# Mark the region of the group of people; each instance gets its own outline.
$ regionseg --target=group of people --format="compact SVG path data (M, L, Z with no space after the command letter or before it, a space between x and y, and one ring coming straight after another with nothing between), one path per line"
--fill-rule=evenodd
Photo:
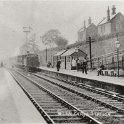
M82 73L88 74L87 73L87 60L85 59L82 60L84 61L80 63L79 59L76 60L75 58L72 58L72 63L71 68L72 66L71 70L75 70L79 71L77 70L82 69Z
M84 59L83 60L80 64L79 59L75 60L77 59L73 58L72 57L71 70L75 70L79 71L77 70L82 69L82 73L88 74L87 73L87 61L88 60ZM106 69L105 68L103 64L101 64L99 69L97 70L98 74L98 76L102 74L102 70ZM56 67L58 72L60 70L61 62L61 60L57 61Z
M78 72L79 68L81 68L83 73L87 74L87 60L85 58L81 64L79 61L79 59L75 60L77 59L73 58L72 57L71 70L77 70ZM60 69L61 64L61 60L58 60L56 66L58 72Z

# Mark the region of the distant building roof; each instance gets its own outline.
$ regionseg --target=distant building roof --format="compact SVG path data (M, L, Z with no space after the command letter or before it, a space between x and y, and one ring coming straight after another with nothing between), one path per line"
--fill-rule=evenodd
M67 51L68 50L64 50L60 51L53 56L59 56L63 54L63 53Z
M88 28L93 25L95 26L97 26L93 23L90 24L86 27Z
M85 29L83 26L81 29L80 28L78 32L84 31Z
M118 12L118 13L112 16L111 15L111 20L115 18L117 15L121 14L122 16L121 12Z
M80 31L77 32L81 32L86 30L92 25L97 26L93 23L89 24L85 29L84 27L78 30Z
M104 18L98 25L98 26L106 23L110 23L112 19L114 19L118 14L122 14L119 12L118 13L113 15L110 17L110 21L107 20L107 17Z
M107 19L107 17L106 17L104 18L103 18L99 24L98 25L98 26L104 24L108 22Z

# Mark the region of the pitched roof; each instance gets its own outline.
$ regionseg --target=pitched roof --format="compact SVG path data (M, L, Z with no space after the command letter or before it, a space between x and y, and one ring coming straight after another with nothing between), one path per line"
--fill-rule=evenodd
M112 19L113 20L118 14L122 14L119 12L118 13L113 15L110 17L110 21L107 20L107 17L103 18L103 19L98 25L98 26L106 23L110 23Z
M62 56L69 56L73 54L74 52L75 54L75 48L72 48L66 51L66 52L61 55ZM80 51L84 54L86 55L86 53L79 49L78 50Z
M60 51L53 56L59 56L63 54L63 53L67 51L68 50L64 50Z
M73 48L68 50L63 54L60 56L68 56L73 54L74 52L75 54L75 48Z
M121 14L119 11L118 13L111 16L111 20L119 14Z
M96 26L94 23L89 24L85 29L84 27L79 30L78 32L84 31L88 29L89 27L93 25Z
M85 29L83 26L81 29L80 28L78 32L84 31Z
M103 17L103 19L98 25L98 26L103 24L108 23L107 18L106 16L104 19Z

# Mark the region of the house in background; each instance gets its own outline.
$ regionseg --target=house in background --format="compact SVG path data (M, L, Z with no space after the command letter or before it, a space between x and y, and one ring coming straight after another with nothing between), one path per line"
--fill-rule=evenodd
M79 30L78 33L78 41L86 41L86 25L84 20L84 27Z
M91 17L89 17L88 21L88 25L86 28L86 24L84 20L84 27L79 30L78 33L78 41L80 42L84 42L85 43L88 38L91 37L93 39L95 39L97 35L97 26L93 23L91 21Z
M110 11L109 6L107 12L107 17L104 18L98 25L98 35L101 36L112 34L115 34L120 32L124 32L124 17L120 12L116 13L116 9L114 5L113 5L112 9L112 13L110 16Z

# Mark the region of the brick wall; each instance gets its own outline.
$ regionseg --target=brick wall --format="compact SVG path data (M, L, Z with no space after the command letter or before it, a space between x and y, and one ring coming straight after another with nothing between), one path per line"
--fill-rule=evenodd
M92 42L91 46L92 48L92 55L93 57L97 57L103 55L113 52L115 52L116 51L115 42L117 40L116 36L115 38L113 38L105 40L100 41ZM62 51L60 50L65 49L69 46L70 46L69 48L75 47L77 46L77 42L76 44L69 45L65 47L57 47L51 50L49 50L51 49L47 50L47 62L50 61L51 61L51 54L52 56L55 55L58 51ZM86 53L88 56L89 54L89 44L87 43L85 44L80 42L78 45L80 49ZM41 59L42 57L41 61L42 65L46 65L46 50L42 50L44 51L41 51ZM120 49L124 49L124 36L119 37L118 40L120 41L120 45L121 44L119 49L122 50Z
M116 39L117 40L116 36L115 38L113 38L101 41L92 42L92 46L91 44L92 48L92 56L95 57L107 54L113 52L115 52L116 49L115 44ZM89 55L89 45L87 42L87 44L80 47L81 49ZM124 36L122 36L118 38L118 41L119 39L121 46L120 44L120 49L124 49Z
M41 60L40 61L41 65L46 66L48 62L48 61L52 62L52 66L53 64L53 56L58 52L66 48L63 46L61 47L57 47L53 48L49 49L51 48L47 49L47 53L46 50L46 49L42 51L41 50L40 57L41 55ZM47 54L47 63L46 60L46 52Z

